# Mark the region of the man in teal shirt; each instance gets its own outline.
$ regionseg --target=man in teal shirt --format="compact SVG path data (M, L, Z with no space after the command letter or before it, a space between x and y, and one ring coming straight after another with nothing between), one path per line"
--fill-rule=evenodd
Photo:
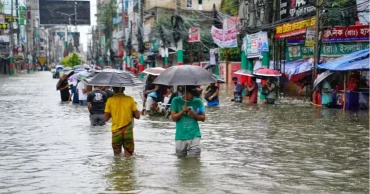
M329 107L331 106L332 102L331 92L330 89L331 89L330 85L326 80L323 84L321 95L322 99L322 105Z
M205 121L205 109L202 101L198 98L194 97L197 93L196 86L185 86L185 95L176 97L172 100L171 107L171 114L172 120L176 122L176 133L175 137L176 145L176 154L179 156L200 157L201 150L200 143L201 133L199 127L198 121Z

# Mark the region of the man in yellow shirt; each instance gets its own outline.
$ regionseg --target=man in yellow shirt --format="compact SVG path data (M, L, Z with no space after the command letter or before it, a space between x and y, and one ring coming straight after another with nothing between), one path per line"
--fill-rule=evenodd
M135 102L133 98L124 94L124 87L120 88L121 87L113 87L114 95L113 97L109 98L106 104L105 109L105 113L104 117L105 121L109 121L112 117L112 125L111 129L112 135L112 146L115 156L122 154L122 146L124 149L124 153L127 158L133 154L134 150L133 125L132 124L133 118L140 119L140 114L138 110Z

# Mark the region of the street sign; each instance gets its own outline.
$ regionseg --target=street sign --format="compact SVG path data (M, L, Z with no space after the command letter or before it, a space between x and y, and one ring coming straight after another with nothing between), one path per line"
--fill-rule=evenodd
M8 29L8 24L6 23L0 23L0 27L1 31L3 29Z
M38 57L38 61L39 61L41 66L43 66L44 65L46 61L46 57Z
M200 40L200 31L199 27L192 27L194 28L190 28L189 31L188 42L199 42Z

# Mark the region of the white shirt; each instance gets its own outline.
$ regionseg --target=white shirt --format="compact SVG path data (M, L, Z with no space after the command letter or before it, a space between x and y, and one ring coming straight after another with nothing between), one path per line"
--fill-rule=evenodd
M78 94L79 96L79 100L87 100L87 94L85 94L83 93L83 89L86 89L86 87L84 83L83 82L79 82L77 85Z

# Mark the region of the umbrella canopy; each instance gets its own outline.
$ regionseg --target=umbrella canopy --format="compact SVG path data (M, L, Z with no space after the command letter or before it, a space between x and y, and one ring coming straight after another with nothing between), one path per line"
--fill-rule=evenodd
M152 75L159 75L165 71L167 69L165 69L161 67L155 67L153 68L149 68L145 69L142 73L144 73Z
M72 69L75 70L80 68L84 68L84 66L82 65L75 65L77 66L73 66Z
M71 76L70 75L69 81L78 80L82 80L86 78L92 74L92 72L84 71L76 73Z
M225 80L222 79L221 76L213 74L214 79L218 80L217 81L217 83L226 83Z
M93 77L88 83L88 85L103 86L120 87L135 86L139 86L143 84L144 84L137 76L130 72L126 71L121 71L112 69L108 69L111 71L105 70L104 70Z
M281 76L282 74L278 71L271 69L267 69L261 68L263 69L259 69L254 72L255 75L263 76L268 77L272 77Z
M357 60L361 60L369 57L369 49L363 49L365 50L361 50L338 58L323 64L319 64L318 67L324 69L336 71L341 71L340 68L343 67L341 68L345 67L351 63L357 61Z
M73 69L70 67L64 67L63 71L71 71Z
M73 70L75 71L73 72L77 73L87 71L85 68L78 68Z
M324 80L328 77L334 73L332 71L331 73L328 69L328 71L326 71L318 75L314 82L313 88L315 88Z
M249 70L239 70L233 73L235 73L235 74L248 76L253 77L254 77L256 76L252 74L254 73Z
M155 84L166 85L200 85L212 83L216 83L218 81L214 78L213 74L202 68L198 66L188 65L185 65L181 66L173 66L168 69L158 76L153 83Z

